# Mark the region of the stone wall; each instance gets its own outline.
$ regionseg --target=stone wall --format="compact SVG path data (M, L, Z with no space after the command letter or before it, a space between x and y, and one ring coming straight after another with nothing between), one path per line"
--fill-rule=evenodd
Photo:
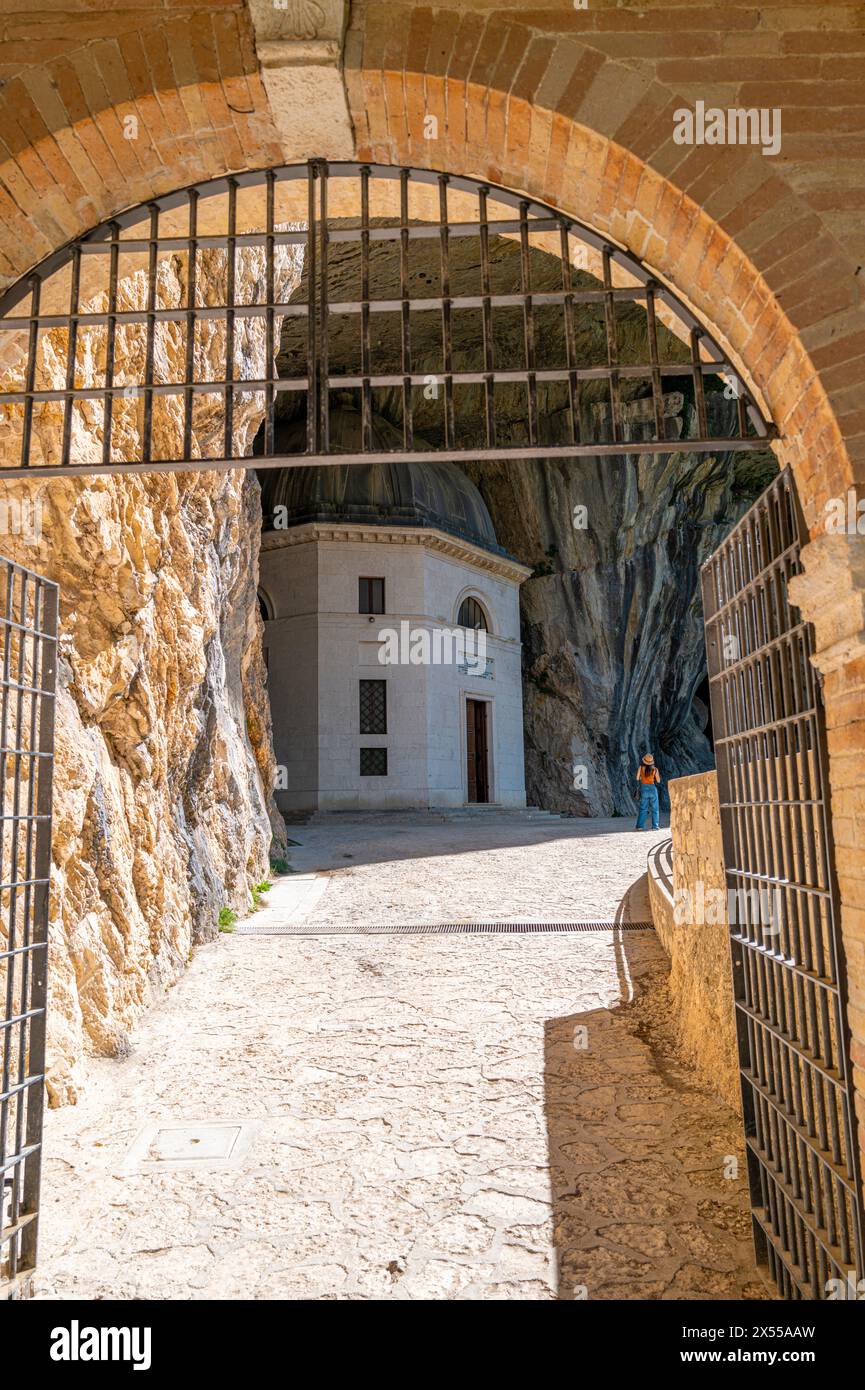
M259 489L254 473L235 470L0 483L4 515L29 520L1 537L4 554L59 583L60 621L50 936L48 1090L53 1105L76 1101L86 1079L86 1055L124 1056L130 1032L148 1004L181 975L195 943L215 934L220 908L247 909L251 885L267 877L270 843L284 841L284 826L272 800L274 768L256 588L261 521ZM66 373L66 333L56 328L41 338L36 385L40 390L63 386ZM77 460L101 456L101 402L88 400L73 416L72 451ZM170 457L182 427L182 397L167 396L153 413L154 455ZM128 459L138 457L143 416L140 398L116 402L117 447ZM76 385L92 385L105 358L104 327L79 333ZM62 405L46 401L34 409L34 438L50 463L62 434ZM248 453L264 410L262 393L249 392L237 398L235 446ZM236 338L236 359L243 376L261 376L264 334L249 321ZM196 343L196 370L212 378L225 350L225 326L211 321ZM179 324L157 337L155 379L168 380L186 349ZM225 253L205 250L199 258L199 290L218 303L226 272ZM182 303L184 263L170 257L158 266L158 306ZM134 380L145 344L140 327L123 326L117 332L117 360ZM21 428L21 406L0 406L0 467L14 459ZM224 422L219 400L208 396L193 414L196 452ZM262 293L264 268L261 252L238 255L239 294ZM119 302L124 309L145 303L146 280L140 271L120 281ZM0 390L21 370L7 352ZM299 267L286 258L280 277L289 282Z
M741 1111L728 930L725 910L717 910L726 893L716 772L709 772L672 780L669 784L671 807L672 867L666 871L663 856L649 856L649 884L653 918L657 932L671 960L670 991L675 1005L677 1038L683 1055L690 1061L702 1082L711 1085L727 1104ZM694 910L678 907L687 891Z

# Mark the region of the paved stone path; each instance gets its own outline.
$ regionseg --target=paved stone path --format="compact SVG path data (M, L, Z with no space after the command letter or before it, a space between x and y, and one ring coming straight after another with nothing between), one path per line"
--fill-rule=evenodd
M94 1063L93 1083L81 1105L49 1115L39 1296L101 1298L650 1298L766 1296L751 1262L744 1169L735 1118L672 1058L666 1033L665 958L653 932L611 930L563 935L226 936L197 951L187 975L139 1029L130 1058ZM379 824L297 827L297 868L335 870L308 923L600 918L646 915L638 881L653 837L612 822L413 824L408 818ZM258 1122L249 1152L235 1168L171 1167L126 1172L123 1157L148 1124L216 1120ZM724 1177L727 1155L739 1156L739 1180Z

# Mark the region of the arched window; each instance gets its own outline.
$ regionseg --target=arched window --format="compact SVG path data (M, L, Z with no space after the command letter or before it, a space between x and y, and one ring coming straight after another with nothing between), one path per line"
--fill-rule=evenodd
M469 629L487 631L488 625L485 613L478 600L472 597L467 597L461 603L457 619L458 625Z
M257 594L260 614L263 621L266 623L272 620L274 616L272 603L262 589L259 589Z

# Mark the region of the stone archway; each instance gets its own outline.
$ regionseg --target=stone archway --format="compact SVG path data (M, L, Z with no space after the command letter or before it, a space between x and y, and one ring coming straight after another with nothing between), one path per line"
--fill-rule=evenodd
M489 177L572 211L641 255L710 322L765 400L784 437L780 460L791 465L812 537L794 595L817 629L816 663L824 674L833 804L845 930L851 959L860 960L865 927L860 906L863 722L865 711L865 546L859 536L827 535L821 528L824 504L858 481L863 440L861 406L853 401L856 383L855 262L784 174L768 173L757 154L713 164L706 150L675 150L669 128L685 75L660 73L655 55L645 67L616 59L610 46L583 43L579 25L607 34L602 20L573 14L552 34L527 30L516 18L469 11L456 24L452 13L409 6L396 24L388 4L360 6L345 48L345 81L358 155ZM260 77L252 24L246 9L211 15L204 7L198 17L124 23L109 41L98 30L8 82L3 94L11 137L2 170L3 272L12 281L51 250L112 212L194 179L286 158L281 132L292 123L289 109L275 115ZM865 983L857 969L850 978L855 1062L865 1064ZM664 52L690 55L686 38L676 45L675 10L652 31ZM610 24L628 58L640 36L630 16ZM423 117L436 115L442 136L438 144L423 140ZM734 4L735 31L752 25ZM127 139L129 117L139 124L137 138ZM788 54L809 52L791 40Z

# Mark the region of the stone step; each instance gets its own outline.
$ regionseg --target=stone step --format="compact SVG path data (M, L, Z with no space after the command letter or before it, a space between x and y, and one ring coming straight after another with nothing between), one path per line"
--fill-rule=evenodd
M354 822L361 824L387 824L401 821L405 823L428 824L433 821L446 823L462 821L515 820L522 823L560 821L560 815L535 807L517 808L489 804L449 808L389 810L311 812L304 814L283 813L286 826L347 824Z

